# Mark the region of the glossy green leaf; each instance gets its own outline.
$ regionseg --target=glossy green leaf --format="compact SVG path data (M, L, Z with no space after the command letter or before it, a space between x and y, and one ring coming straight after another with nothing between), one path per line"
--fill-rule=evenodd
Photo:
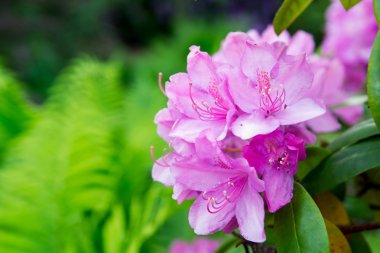
M378 0L374 0L373 2L374 6L374 10L376 18L378 24L380 24L380 1Z
M370 169L380 166L380 161L379 157L380 151L380 138L377 137L372 139L362 142L353 145L339 151L329 157L323 162L306 177L303 182L304 186L313 194L323 191L326 191L343 182Z
M300 184L296 183L294 187L294 196L290 204L287 205L281 209L275 214L274 235L276 239L276 244L277 252L282 253L301 253L305 252L312 253L320 253L329 252L329 243L328 236L323 217L314 201L304 188Z
M334 152L342 148L342 147L350 145L355 143L361 140L377 134L379 134L379 130L376 126L375 121L374 123L373 119L368 119L352 127L346 131L332 142L328 147L331 152Z
M274 28L276 33L279 34L290 26L301 13L311 4L312 0L285 0L276 14L273 22Z
M349 242L353 253L371 253L371 251L368 244L361 233L354 233L350 235L350 239Z
M321 161L326 157L329 155L329 151L325 148L317 147L318 146L313 146L311 147L307 147L306 150L307 154L306 159L300 162L299 162L298 166L297 175L296 174L297 179L301 180L317 166L318 166Z
M372 231L368 231L362 232L362 234L368 244L369 248L370 248L371 252L375 253L380 252L380 230L374 230Z
M362 1L360 0L340 0L345 9L348 10L360 2Z
M367 89L369 100L369 108L371 113L378 128L380 129L380 33L378 33L373 46L371 55L368 68L367 81Z

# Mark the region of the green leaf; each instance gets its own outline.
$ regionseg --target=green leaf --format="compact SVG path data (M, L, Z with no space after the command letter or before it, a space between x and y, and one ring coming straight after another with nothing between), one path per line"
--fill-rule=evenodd
M371 251L368 244L361 233L355 233L350 235L350 239L349 241L352 252L357 253L371 253Z
M367 81L367 89L369 100L369 108L371 113L378 128L380 129L380 33L378 33L373 46L371 55L368 68Z
M380 24L380 1L378 0L374 0L373 2L375 15L376 17L377 23Z
M345 9L348 10L360 2L362 1L360 0L340 0Z
M373 215L372 211L367 203L361 199L354 197L347 196L344 200L344 205L346 208L348 213L351 218L367 220L373 219Z
M313 194L323 191L326 191L343 182L370 169L380 166L380 161L379 157L380 151L380 136L372 139L355 144L339 151L329 157L324 161L305 178L303 182L304 186Z
M279 9L276 14L273 22L274 28L276 33L279 34L290 26L301 13L311 4L312 0L285 0Z
M380 230L374 230L372 231L368 231L362 232L362 234L368 244L369 247L373 253L380 252Z
M324 220L317 206L311 197L307 192L300 184L296 183L294 187L294 196L291 203L279 210L275 215L274 233L276 240L276 248L279 253L301 253L305 252L312 253L320 253L329 252L329 243L327 231L324 222Z
M363 139L379 134L379 131L373 119L368 119L352 127L346 131L332 142L328 147L331 152L335 152L345 146L351 145Z
M306 150L307 155L305 160L299 162L298 166L297 175L296 175L299 180L301 180L315 168L323 159L329 155L329 151L327 149L318 147L317 146L313 146L311 147L307 147Z

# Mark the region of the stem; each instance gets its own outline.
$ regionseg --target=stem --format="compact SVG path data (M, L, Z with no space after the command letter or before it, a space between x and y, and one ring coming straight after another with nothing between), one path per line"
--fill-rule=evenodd
M246 245L248 244L243 244L243 245L245 252L246 253L250 253L249 250L248 246Z
M342 232L344 234L349 234L358 232L371 230L380 229L380 223L372 223L368 224L359 225L347 226L339 226L339 228Z
M242 151L242 149L240 148L226 148L225 147L224 152L231 153L241 153Z

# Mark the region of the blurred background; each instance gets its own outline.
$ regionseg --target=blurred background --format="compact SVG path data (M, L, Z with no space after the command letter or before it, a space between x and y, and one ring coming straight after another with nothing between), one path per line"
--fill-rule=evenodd
M165 145L157 135L153 119L156 112L165 106L166 100L157 87L157 73L163 71L164 81L176 72L185 71L188 48L192 45L199 45L203 51L214 53L219 47L222 39L231 31L263 30L270 24L282 0L80 0L1 0L0 5L0 253L102 252L106 253L167 252L171 242L176 239L191 241L195 237L187 222L187 213L190 202L179 205L171 198L171 190L152 182L150 175L152 160L149 154L150 144L155 146L156 156L160 156ZM290 32L302 29L312 33L318 44L323 36L324 12L329 0L315 1L291 28Z

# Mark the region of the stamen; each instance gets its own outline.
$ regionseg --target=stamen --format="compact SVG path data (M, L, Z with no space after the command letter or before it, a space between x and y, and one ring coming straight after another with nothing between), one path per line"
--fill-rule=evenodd
M217 87L214 85L209 86L209 91L212 97L214 97L214 105L217 107L210 106L208 102L207 101L203 101L199 102L194 99L192 91L192 83L189 83L189 96L191 100L193 108L199 116L200 119L206 121L211 121L225 119L228 109L222 104L223 100L218 93Z
M259 89L260 97L260 102L259 100L261 110L263 110L267 116L277 112L287 107L285 103L286 95L285 90L282 83L278 88L271 87L270 79L269 74L265 71L260 71L258 68L257 73L257 83L256 87Z
M162 72L159 72L158 77L158 85L161 92L166 96L167 96L166 92L162 84Z
M150 150L151 157L154 163L162 167L170 167L170 164L169 166L165 160L164 163L162 163L155 158L154 151L154 146L152 146L151 145ZM164 152L166 156L166 149Z
M232 179L229 178L227 182L223 183L216 187L214 191L208 192L202 192L202 198L208 201L207 205L207 209L209 213L214 214L218 212L228 205L235 202L239 197L246 184L246 178L236 177Z

